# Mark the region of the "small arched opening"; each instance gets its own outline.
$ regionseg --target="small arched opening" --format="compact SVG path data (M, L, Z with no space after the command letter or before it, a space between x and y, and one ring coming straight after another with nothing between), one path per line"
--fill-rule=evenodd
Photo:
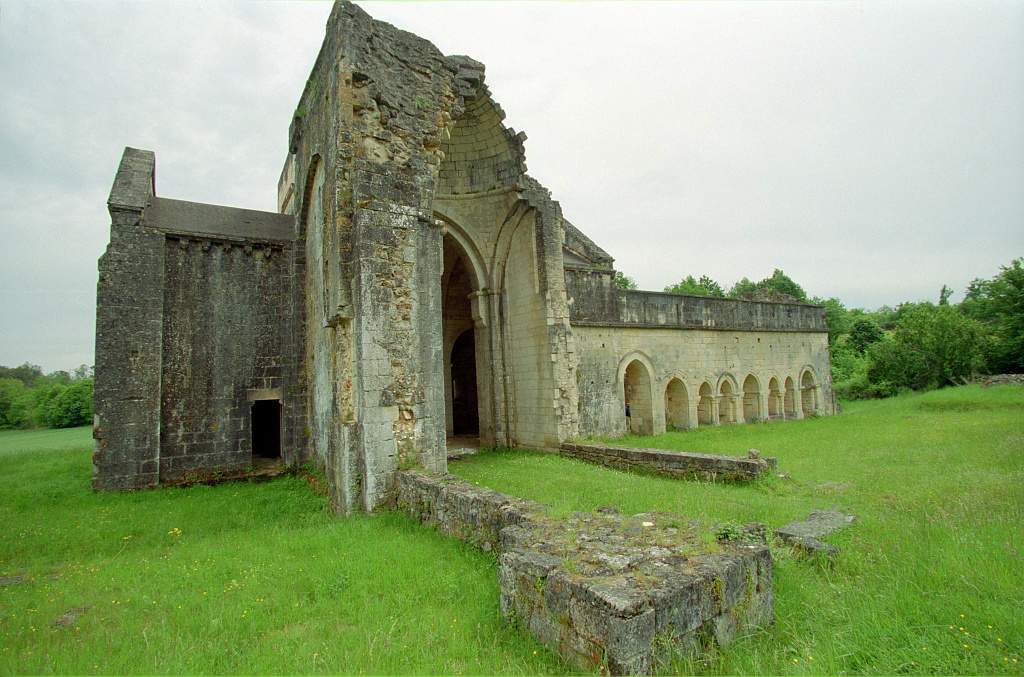
M699 389L698 410L698 425L714 425L714 395L710 383L704 382Z
M754 422L761 420L761 397L759 384L755 376L751 374L746 377L743 383L743 418L745 422Z
M727 378L722 380L719 389L719 421L723 424L730 424L736 422L735 400L736 396L731 380Z
M817 386L812 372L808 370L803 373L801 380L801 406L804 416L810 416L817 414L818 405Z
M772 377L769 382L768 407L768 411L769 419L778 419L782 417L783 397L777 377Z
M665 391L665 406L666 430L674 429L681 430L689 427L689 411L688 398L685 386L679 378L674 378L669 381Z
M647 367L639 360L632 360L625 369L623 381L626 421L629 432L640 435L653 435L653 412L651 392L651 379Z
M792 377L787 377L785 381L784 406L784 414L786 418L796 418L796 399L795 386Z

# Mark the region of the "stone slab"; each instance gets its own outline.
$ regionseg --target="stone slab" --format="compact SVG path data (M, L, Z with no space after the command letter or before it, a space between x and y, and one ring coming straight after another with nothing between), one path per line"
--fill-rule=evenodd
M840 551L836 546L820 541L822 537L829 535L847 526L854 521L855 517L836 511L814 511L804 520L789 523L774 530L775 534L786 543L799 547L813 553L819 553L833 556Z

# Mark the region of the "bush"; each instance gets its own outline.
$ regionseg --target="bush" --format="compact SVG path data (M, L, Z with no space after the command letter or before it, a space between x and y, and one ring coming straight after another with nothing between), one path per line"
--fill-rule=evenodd
M868 382L877 386L888 383L897 388L909 388L915 390L929 389L958 383L979 371L984 363L984 331L980 323L965 316L952 306L936 306L929 304L918 304L902 313L891 336L874 343L867 350L869 362L867 373Z
M31 423L31 393L20 379L12 378L0 378L0 429L29 427Z
M59 383L40 389L36 403L37 423L54 428L74 427L91 423L93 412L93 379L83 379L67 385Z

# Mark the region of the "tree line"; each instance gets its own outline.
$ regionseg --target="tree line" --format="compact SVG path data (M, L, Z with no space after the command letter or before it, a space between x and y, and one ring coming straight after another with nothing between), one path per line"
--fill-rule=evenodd
M0 429L44 427L64 428L91 424L93 416L93 369L85 364L72 371L55 371L45 375L40 366L26 363L16 367L0 366Z
M1018 257L989 279L976 278L969 284L962 303L949 303L953 290L943 284L936 302L907 302L871 310L846 307L839 299L809 296L802 287L779 269L757 283L745 277L727 289L708 276L688 276L663 290L670 293L755 300L789 300L825 306L831 357L833 385L839 398L854 399L887 397L904 390L924 390L962 383L980 374L1024 373L1024 259ZM615 283L625 289L636 289L635 281L619 273Z

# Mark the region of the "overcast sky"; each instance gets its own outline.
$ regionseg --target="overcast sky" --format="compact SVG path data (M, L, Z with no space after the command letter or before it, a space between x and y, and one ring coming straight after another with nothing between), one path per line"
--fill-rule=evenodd
M649 289L659 289L687 274L708 274L727 286L744 275L758 280L780 266L813 295L838 297L851 307L936 298L944 282L960 292L973 277L989 277L1024 250L1024 2L828 3L587 3L363 3L372 15L432 40L445 54L467 54L486 64L490 89L507 114L506 125L526 132L529 172L551 189L566 215L615 258L617 267ZM329 3L0 2L0 364L39 363L48 371L93 362L96 263L110 234L105 199L124 145L156 151L158 195L273 211L277 179L286 153L288 124L322 40Z

